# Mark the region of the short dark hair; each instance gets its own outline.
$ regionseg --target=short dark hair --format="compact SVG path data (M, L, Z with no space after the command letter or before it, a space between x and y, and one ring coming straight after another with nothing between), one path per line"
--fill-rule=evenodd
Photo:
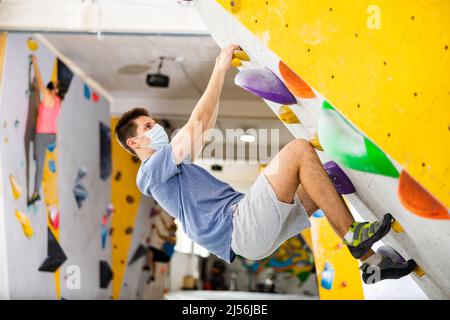
M115 134L116 138L122 147L132 154L136 156L135 151L127 145L127 140L130 138L135 137L137 133L136 134L137 125L135 121L138 117L143 116L149 116L149 112L144 108L134 108L124 113L120 118L115 127Z

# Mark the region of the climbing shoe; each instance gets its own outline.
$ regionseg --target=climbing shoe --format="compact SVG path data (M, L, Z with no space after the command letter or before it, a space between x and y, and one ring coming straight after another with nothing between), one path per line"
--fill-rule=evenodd
M39 194L37 193L33 193L32 197L28 200L27 204L29 205L27 206L33 205L33 204L41 199Z
M368 222L355 222L351 225L347 234L344 238L344 244L348 247L350 252L354 258L358 259L363 256L371 249L372 245L384 237L390 230L393 217L389 214L385 214L382 221Z
M370 265L364 262L360 268L362 272L362 278L365 284L373 284L380 281L387 279L398 279L408 275L416 268L416 264L414 260L411 259L405 262L397 262L386 256L381 256L381 262L376 265Z

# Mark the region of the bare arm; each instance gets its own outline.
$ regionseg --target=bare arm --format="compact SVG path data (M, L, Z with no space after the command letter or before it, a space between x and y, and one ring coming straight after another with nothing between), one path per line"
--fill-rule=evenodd
M38 89L41 93L43 95L47 94L47 89L45 85L44 84L40 70L38 66L36 56L32 55L31 57L34 71L35 79L36 77L37 85Z
M209 82L207 88L195 107L186 125L176 134L171 143L176 164L181 163L190 154L192 162L201 151L205 142L205 133L215 126L218 113L218 107L226 72L231 67L232 53L240 48L236 45L230 45L221 51L220 55L216 58L216 63Z

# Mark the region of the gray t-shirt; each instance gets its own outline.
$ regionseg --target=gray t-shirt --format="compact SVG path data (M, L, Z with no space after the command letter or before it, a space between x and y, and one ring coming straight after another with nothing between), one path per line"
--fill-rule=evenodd
M153 197L161 207L180 222L186 235L194 241L230 264L236 258L231 248L231 237L233 229L231 206L241 200L245 195L235 190L228 184L217 179L206 170L186 160L179 165L175 164L171 144L167 144L142 163L137 175L137 185L143 194Z

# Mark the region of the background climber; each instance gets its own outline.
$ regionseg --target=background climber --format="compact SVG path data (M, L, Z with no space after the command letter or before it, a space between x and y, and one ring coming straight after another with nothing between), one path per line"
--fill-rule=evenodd
M147 265L143 269L147 271L151 271L151 274L146 282L149 283L155 280L156 268L156 262L163 263L169 263L173 255L176 242L176 235L177 227L173 218L170 224L167 223L163 217L159 214L160 221L164 227L164 231L162 233L159 229L156 224L152 226L156 232L158 237L165 241L164 242L160 249L153 246L149 246L147 253Z
M31 57L38 88L37 88L40 94L40 101L36 125L36 132L34 140L34 158L36 162L36 171L34 185L34 191L28 202L29 206L33 204L37 201L41 199L39 194L43 173L45 156L48 145L56 142L57 124L57 120L61 107L62 96L60 93L59 83L51 81L45 86L38 65L36 56L32 55Z

